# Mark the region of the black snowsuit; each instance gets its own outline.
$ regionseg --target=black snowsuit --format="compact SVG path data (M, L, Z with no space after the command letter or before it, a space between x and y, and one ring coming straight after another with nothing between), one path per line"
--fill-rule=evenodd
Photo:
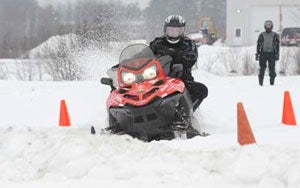
M193 77L191 73L191 69L196 62L198 57L198 52L194 41L186 37L180 40L178 43L174 44L169 43L164 37L157 37L150 43L150 47L156 56L159 57L169 55L174 59L171 64L171 68L173 64L183 64L183 72L181 78L185 84L187 89L191 95L194 106L194 111L199 107L202 101L206 98L208 94L208 90L206 86L201 83L195 82Z
M274 86L275 76L276 78L275 65L275 61L279 60L280 44L279 39L279 35L276 33L272 31L268 32L269 31L262 32L259 36L257 43L257 54L259 62L260 67L259 76L259 85L263 85L264 76L267 65L267 61L268 63L269 72L270 80L270 84Z

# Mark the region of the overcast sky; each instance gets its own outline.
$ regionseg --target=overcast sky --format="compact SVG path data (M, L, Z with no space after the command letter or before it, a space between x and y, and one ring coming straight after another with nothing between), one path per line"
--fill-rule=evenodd
M74 3L81 0L62 0L64 1L58 0L37 0L42 6L45 5L49 4L50 3L56 4L61 3L66 3L70 2ZM142 9L145 8L148 4L150 0L117 0L122 2L126 4L127 4L135 2L138 2L139 4ZM94 0L97 1L106 1L104 0Z

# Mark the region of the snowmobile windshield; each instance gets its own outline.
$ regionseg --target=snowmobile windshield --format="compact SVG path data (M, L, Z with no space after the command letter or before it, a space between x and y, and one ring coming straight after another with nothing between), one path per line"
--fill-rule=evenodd
M156 57L153 53L150 47L144 44L135 44L127 47L123 50L120 56L119 61L120 66L134 66L132 67L133 69L135 65L136 67L137 68L143 66L143 65L151 60L156 58Z

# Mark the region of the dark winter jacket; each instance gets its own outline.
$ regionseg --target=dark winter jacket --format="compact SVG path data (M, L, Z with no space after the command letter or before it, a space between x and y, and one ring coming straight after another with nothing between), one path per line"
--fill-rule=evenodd
M275 56L276 55L279 55L280 50L280 46L279 35L276 33L272 31L270 32L264 32L260 34L257 43L257 54L261 54L263 52L273 52Z
M182 39L182 40L175 44L172 44L168 42L165 38L166 37L157 37L150 43L150 47L156 56L159 57L163 56L168 55L172 56L173 60L171 64L171 68L173 64L182 64L183 66L183 73L181 78L184 82L186 80L189 81L193 81L194 79L191 73L191 69L196 62L198 57L198 53L195 42L192 40L186 37Z

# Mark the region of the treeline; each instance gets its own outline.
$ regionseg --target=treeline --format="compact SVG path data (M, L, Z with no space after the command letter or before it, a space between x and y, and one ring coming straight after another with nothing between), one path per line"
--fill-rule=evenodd
M92 41L104 42L109 41L124 41L134 39L144 39L151 40L156 36L163 34L163 22L166 17L171 14L181 14L187 21L187 33L199 30L198 21L200 17L210 17L214 18L216 28L223 38L225 34L226 12L226 1L222 0L151 0L148 7L142 11L137 3L133 4L125 5L116 0L113 1L79 0L75 3L62 5L54 7L52 6L42 7L34 0L0 0L0 58L14 58L19 57L29 50L44 42L51 36L72 33L77 34L80 38L81 46L86 45Z
M124 5L116 2L108 2L80 1L75 4L69 4L64 6L58 7L49 6L45 7L41 7L35 0L0 0L0 58L14 58L18 57L24 53L40 44L52 36L57 35L61 35L72 32L81 36L83 43L92 40L102 41L119 40L127 40L131 38L139 38L144 37L143 34L139 35L138 29L142 28L141 11L137 4ZM131 26L135 24L135 28Z

